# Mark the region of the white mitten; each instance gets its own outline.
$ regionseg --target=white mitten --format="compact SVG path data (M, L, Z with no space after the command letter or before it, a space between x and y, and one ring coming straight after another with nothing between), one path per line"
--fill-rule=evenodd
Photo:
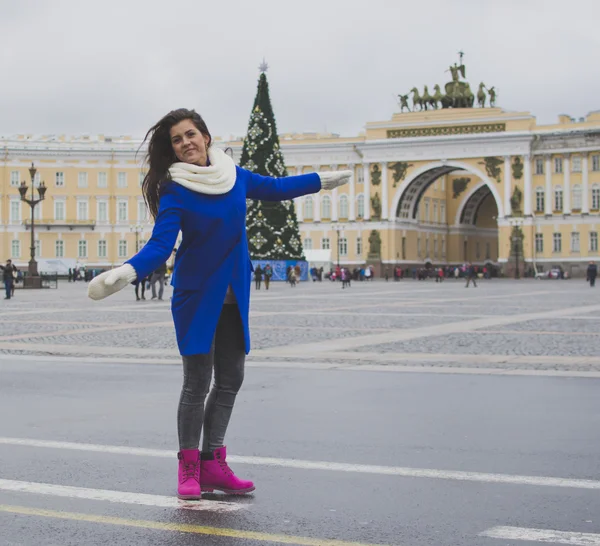
M126 264L115 269L104 272L92 279L88 286L88 297L94 300L101 300L114 293L119 291L132 282L136 280L137 274L134 268L130 264Z
M321 181L321 185L323 190L330 190L347 183L352 175L352 171L348 170L342 171L317 172Z

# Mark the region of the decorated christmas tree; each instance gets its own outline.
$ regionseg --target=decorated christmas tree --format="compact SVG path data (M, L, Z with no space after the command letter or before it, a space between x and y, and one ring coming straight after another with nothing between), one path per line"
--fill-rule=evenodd
M252 260L278 260L303 259L303 252L294 205L292 201L270 202L247 199L247 217L246 221L249 250ZM259 79L257 92L250 118L247 135L245 139L240 162L240 166L254 173L275 177L286 177L287 173L279 143L274 114L272 109L266 75L267 65L263 62Z

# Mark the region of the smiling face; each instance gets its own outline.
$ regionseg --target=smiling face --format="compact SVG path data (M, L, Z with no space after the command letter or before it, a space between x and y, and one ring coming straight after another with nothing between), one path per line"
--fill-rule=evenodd
M177 159L182 162L194 164L200 166L207 166L207 151L210 141L210 137L202 134L190 119L186 119L173 126L170 130L170 135L172 147Z

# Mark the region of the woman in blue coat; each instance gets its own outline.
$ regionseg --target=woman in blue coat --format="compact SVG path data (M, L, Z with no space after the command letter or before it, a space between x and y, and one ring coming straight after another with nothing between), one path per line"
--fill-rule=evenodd
M253 482L239 479L227 465L224 438L237 393L243 381L245 356L250 350L248 319L251 273L252 269L246 239L246 198L270 201L282 201L336 187L348 181L352 171L337 171L279 178L260 176L236 166L227 154L211 145L211 136L203 119L194 110L178 109L169 113L150 129L147 161L149 168L141 189L155 221L152 237L142 249L122 266L99 275L91 281L88 291L89 298L100 300L149 274L169 259L180 230L183 239L177 251L172 280L173 289L172 310L178 346L183 359L183 385L177 415L179 444L178 497L188 499L199 499L202 491L220 490L229 493L246 493L254 490ZM213 369L215 379L212 391L208 395ZM204 426L202 452L199 451L201 431Z

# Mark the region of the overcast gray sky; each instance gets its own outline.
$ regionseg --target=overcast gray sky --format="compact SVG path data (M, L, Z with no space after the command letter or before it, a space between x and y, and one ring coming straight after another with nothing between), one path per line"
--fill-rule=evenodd
M542 123L552 123L561 112L578 117L600 108L600 78L598 74L600 0L229 0L0 0L0 136L16 133L92 133L141 135L159 118L174 107L196 108L205 118L214 136L245 135L262 57L269 63L268 79L279 132L326 131L355 136L367 121L387 120L398 108L394 96L415 86L443 84L450 79L444 72L457 58L457 51L464 50L467 78L475 92L480 80L498 89L498 105L509 110L531 111Z

